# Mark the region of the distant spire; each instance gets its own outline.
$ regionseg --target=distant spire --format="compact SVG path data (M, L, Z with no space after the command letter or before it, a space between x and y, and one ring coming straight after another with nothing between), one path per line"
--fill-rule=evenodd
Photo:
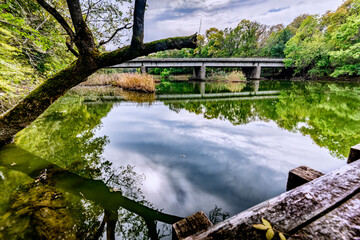
M200 36L201 32L202 22L202 17L200 20L200 24L198 33Z

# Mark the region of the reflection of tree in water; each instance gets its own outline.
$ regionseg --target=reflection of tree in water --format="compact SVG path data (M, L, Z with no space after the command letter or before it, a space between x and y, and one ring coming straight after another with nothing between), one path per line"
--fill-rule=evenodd
M200 115L208 119L217 119L226 120L230 122L234 125L244 124L258 120L266 121L273 120L281 127L290 131L300 132L311 137L315 143L321 147L325 147L330 150L331 154L339 158L346 158L350 147L356 144L360 141L360 108L359 104L360 98L360 89L359 84L341 83L323 84L325 83L304 83L298 82L292 84L292 88L281 93L279 99L275 100L264 99L262 100L234 100L202 101L164 102L172 110L178 112L182 109Z
M342 158L346 158L348 154L349 149L360 141L360 108L359 104L360 98L360 89L359 84L342 83L334 84L328 84L312 83L305 86L294 86L291 92L285 92L280 96L280 100L276 107L276 111L279 117L276 121L280 127L293 131L299 131L305 135L309 135L317 145L328 148L334 157Z
M151 208L151 204L146 200L140 190L139 179L144 178L133 171L133 167L122 167L118 169L111 168L108 163L104 176L117 176L111 178L107 178L107 185L104 181L85 178L64 169L17 147L12 145L1 149L0 155L1 159L0 164L8 169L15 170L29 176L35 180L25 182L11 194L9 204L0 221L4 227L1 231L2 236L12 239L16 236L21 236L25 239L53 238L50 236L63 236L63 239L87 239L99 239L106 230L107 239L114 239L116 234L124 239L158 239L158 234L156 228L156 221L172 224L182 218L165 214ZM109 189L108 184L114 186ZM133 197L131 199L125 196Z
M194 113L198 115L203 115L204 118L211 119L217 119L226 120L230 122L235 125L245 124L257 120L268 120L268 116L276 115L276 110L273 106L277 100L271 100L267 99L263 100L224 100L220 99L217 101L194 101L172 102L163 102L172 110L178 112L182 109L185 109L190 112ZM257 111L260 107L260 115L258 111ZM266 109L266 112L262 111L262 109ZM270 106L270 108L266 108L266 106Z
M216 204L214 208L209 213L209 219L214 225L223 221L230 217L230 213L225 211L221 208L219 208Z
M137 174L131 165L115 168L101 157L104 147L108 142L107 136L96 137L95 133L103 118L113 108L111 103L100 104L95 106L82 104L82 98L77 96L69 96L61 99L45 112L36 122L19 134L16 140L17 145L42 158L35 157L39 163L47 159L46 164L40 168L48 173L46 182L29 183L23 182L19 191L9 190L13 192L8 213L18 213L17 209L12 208L16 202L23 209L29 209L20 214L11 214L12 217L21 218L27 216L30 225L34 225L34 229L38 229L38 224L47 229L54 229L54 236L58 232L55 227L47 227L48 222L39 221L37 213L49 209L53 209L52 202L39 208L32 207L36 201L21 202L17 196L22 196L22 199L37 199L40 203L47 194L34 195L32 190L22 193L21 189L37 189L41 183L41 190L35 191L64 196L62 204L66 202L66 207L69 211L71 220L65 222L75 222L77 238L90 238L97 239L106 231L109 239L113 239L116 233L124 239L157 239L156 220L171 223L180 219L175 216L167 215L151 209L151 204L146 200L141 190L141 186L144 176ZM3 231L9 234L20 225L16 224ZM24 161L13 156L18 156L18 150L8 158L15 160ZM56 163L55 173L49 166ZM59 224L57 227L66 228L65 224ZM33 173L29 173L34 178L38 178ZM63 229L62 232L70 232L72 231ZM35 232L42 236L41 232L33 230ZM67 182L71 178L71 183Z

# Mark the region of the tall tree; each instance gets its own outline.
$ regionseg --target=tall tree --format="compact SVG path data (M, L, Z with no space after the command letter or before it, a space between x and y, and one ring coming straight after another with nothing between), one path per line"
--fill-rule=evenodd
M99 69L124 62L140 56L147 55L154 52L171 49L192 48L196 48L196 35L184 37L170 38L148 43L143 43L144 35L144 19L146 4L146 0L135 0L133 13L132 32L131 43L127 46L122 47L110 52L101 52L100 47L102 43L96 44L96 40L86 21L86 15L82 10L80 0L67 0L67 9L70 15L69 19L53 5L45 0L35 0L40 5L55 18L65 31L67 35L67 45L70 51L78 58L66 68L55 74L34 90L10 110L0 116L0 146L8 143L16 133L26 127L50 106L53 102L66 93L69 89L86 80L86 78L95 72ZM110 38L116 35L118 28ZM124 25L125 29L129 25Z

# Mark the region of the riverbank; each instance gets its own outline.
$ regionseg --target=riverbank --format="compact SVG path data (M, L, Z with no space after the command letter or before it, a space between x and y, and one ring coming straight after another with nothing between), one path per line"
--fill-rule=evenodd
M7 92L3 90L0 90L0 115L12 107L32 90L37 87L41 83L37 82L28 82L25 84L18 84L14 86L15 90L11 92ZM153 75L147 74L146 77L141 77L141 73L136 75L137 83L131 83L132 79L132 74L127 74L125 78L128 80L123 83L116 83L117 87L122 87L126 90L131 90L135 92L155 92L155 85L161 83L162 78L158 75ZM332 83L337 82L360 82L360 77L341 77L337 78L327 77L314 77L310 78L302 77L295 77L288 80L289 81L297 81L324 82ZM112 86L115 79L111 74L93 74L89 79L89 80L79 85L80 86ZM248 81L241 78L238 81L232 77L228 78L224 76L222 77L218 77L212 78L211 76L205 81L214 81L234 83L239 82L244 82ZM182 82L189 82L190 75L170 75L167 81ZM149 83L144 83L144 86L140 84L144 81ZM261 79L264 80L270 80L268 79ZM218 79L222 78L222 80Z

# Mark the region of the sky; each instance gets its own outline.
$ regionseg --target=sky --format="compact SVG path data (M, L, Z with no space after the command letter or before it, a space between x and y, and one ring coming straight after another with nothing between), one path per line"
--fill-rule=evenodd
M200 22L202 22L201 27L200 34L204 34L207 29L214 27L221 29L228 27L234 28L242 19L246 19L269 25L283 24L287 26L297 16L304 13L313 14L323 14L328 10L334 10L342 4L343 0L248 0L148 0L148 7L145 18L145 40L146 42L168 37L191 35L200 30Z

